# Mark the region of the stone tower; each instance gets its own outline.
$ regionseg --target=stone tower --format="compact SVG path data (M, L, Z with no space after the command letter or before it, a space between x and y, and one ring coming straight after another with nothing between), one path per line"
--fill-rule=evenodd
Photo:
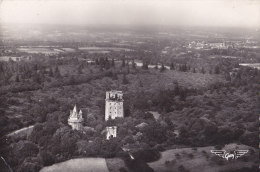
M111 127L106 127L106 132L107 130L106 135L106 139L108 140L117 136L117 126L109 126Z
M71 112L70 110L70 115L68 120L68 124L72 127L73 130L81 130L83 129L83 125L82 124L84 120L82 116L82 112L81 109L78 113L77 110L76 105L75 105L73 110Z
M123 95L122 91L108 91L106 92L105 107L105 120L107 121L109 119L114 119L118 117L124 117L123 104Z

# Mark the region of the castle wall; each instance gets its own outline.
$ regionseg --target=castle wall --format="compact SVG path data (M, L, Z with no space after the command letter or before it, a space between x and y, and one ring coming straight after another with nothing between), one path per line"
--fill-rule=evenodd
M105 120L108 120L109 118L114 119L118 117L124 117L123 104L123 95L122 91L108 91L107 93L106 91L105 114Z
M115 138L117 135L117 127L115 126L111 126L113 127L106 127L107 132L106 137L107 141L108 140L111 138Z
M72 128L74 130L83 130L83 127L82 123L78 122L70 122L68 123Z
M124 117L123 108L123 102L121 101L117 102L119 101L116 101L106 100L105 107L105 120L108 120L109 118L114 119L117 117Z

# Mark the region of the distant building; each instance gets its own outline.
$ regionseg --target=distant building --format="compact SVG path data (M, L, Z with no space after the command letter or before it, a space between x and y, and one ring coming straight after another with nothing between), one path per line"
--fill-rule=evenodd
M73 110L71 112L70 110L70 115L68 120L68 124L72 127L73 130L83 130L83 126L82 124L84 120L82 116L82 112L81 109L78 113L77 110L76 105L75 105Z
M122 91L108 91L106 92L105 107L105 120L107 121L109 119L114 119L118 117L124 117L123 104L123 95Z
M106 127L106 132L107 130L106 135L106 139L108 140L112 138L115 138L117 135L117 126L109 126L111 127Z
M216 48L217 49L225 49L229 48L225 45L224 41L223 43L209 43L209 44L212 49Z

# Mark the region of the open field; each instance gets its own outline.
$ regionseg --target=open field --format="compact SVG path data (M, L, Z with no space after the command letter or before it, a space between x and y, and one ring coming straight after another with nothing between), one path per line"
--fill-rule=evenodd
M35 54L39 53L48 54L57 54L61 52L62 51L63 53L63 51L58 49L42 48L36 48L32 47L34 48L18 48L18 51L29 53Z
M256 69L260 70L260 63L241 63L238 65L243 66L247 66L252 68L256 68Z
M77 159L73 159L63 162L55 164L51 166L45 167L44 168L39 171L41 172L81 172L109 172L109 171L106 164L106 160L103 158L79 158Z
M231 170L238 169L242 167L250 167L256 162L248 162L241 157L236 160L230 160L228 161L211 153L210 150L217 150L212 145L207 147L198 147L197 149L187 148L173 149L165 151L161 153L161 158L157 161L147 164L157 172L171 172L178 171L179 165L183 165L185 169L189 170L191 172L218 172L221 170ZM242 149L250 149L249 146L233 144L230 144L221 149L231 151ZM257 160L258 154L258 150L254 149L255 153L252 155L249 151L245 156L249 159L253 159Z
M132 49L117 47L81 47L77 48L80 50L91 51L102 51L106 50L119 51L124 51L122 50L127 51L132 51Z

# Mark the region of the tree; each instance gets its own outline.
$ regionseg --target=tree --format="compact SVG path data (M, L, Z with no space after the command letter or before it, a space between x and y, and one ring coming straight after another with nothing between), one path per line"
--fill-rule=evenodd
M122 62L122 67L125 67L125 59L123 59Z
M180 90L178 82L175 84L174 91L175 96L176 95L179 95L180 94Z
M123 84L125 85L129 83L129 81L127 79L125 74L123 74Z
M185 101L187 96L187 91L183 89L180 91L180 100Z
M170 70L174 70L174 66L173 61L170 66Z
M44 166L48 166L53 164L55 161L53 155L51 153L44 150L41 150L39 154L40 154L41 161L42 161Z
M78 67L78 74L82 74L82 66L80 64Z
M201 73L205 74L205 71L203 66L201 69Z
M96 59L95 62L96 65L99 65L100 64L98 59Z
M167 132L166 128L155 121L154 121L152 122L143 129L143 133L147 140L151 141L151 143L154 142L160 144L167 140L166 133Z
M187 67L185 63L184 65L181 65L180 68L181 71L186 72L187 71Z
M117 80L118 78L117 73L113 73L112 78L113 80Z
M160 69L160 70L162 73L165 69L165 67L163 63Z
M33 68L36 72L38 69L38 65L36 63Z
M25 159L26 157L33 156L37 155L39 150L36 144L35 144L30 141L26 141L20 140L19 142L15 144L13 152L17 155L17 158L21 158L21 160Z
M54 72L55 78L60 78L61 76L58 66L56 66L55 69L55 74Z
M178 168L179 172L189 172L189 170L188 170L182 165L181 164Z
M139 78L139 87L143 87L143 84L141 80Z
M219 66L215 66L215 74L219 74L220 72Z
M258 69L256 67L254 70L254 74L252 75L257 76L258 76Z
M110 69L110 63L107 59L105 62L105 68L106 70Z
M14 81L19 82L20 82L19 75L16 75L16 80Z
M130 69L128 64L127 66L127 71L128 75L130 73Z
M74 85L75 83L75 79L73 75L71 75L70 78L69 83L70 85Z
M33 81L36 83L41 84L42 80L41 82L41 78L39 74L37 73L35 73L33 77Z
M155 68L157 71L158 68L158 64L156 63Z
M143 69L147 70L148 68L148 62L147 64L144 60L143 62L142 69Z
M37 162L28 162L27 160L28 158L25 160L24 161L18 168L17 171L20 172L31 172L40 171L41 167L41 165Z
M112 58L111 66L114 67L115 67L115 65L114 58Z
M132 60L132 68L135 69L136 69L136 62L135 64L134 60Z
M50 68L49 75L51 77L53 77L53 72L52 68Z

